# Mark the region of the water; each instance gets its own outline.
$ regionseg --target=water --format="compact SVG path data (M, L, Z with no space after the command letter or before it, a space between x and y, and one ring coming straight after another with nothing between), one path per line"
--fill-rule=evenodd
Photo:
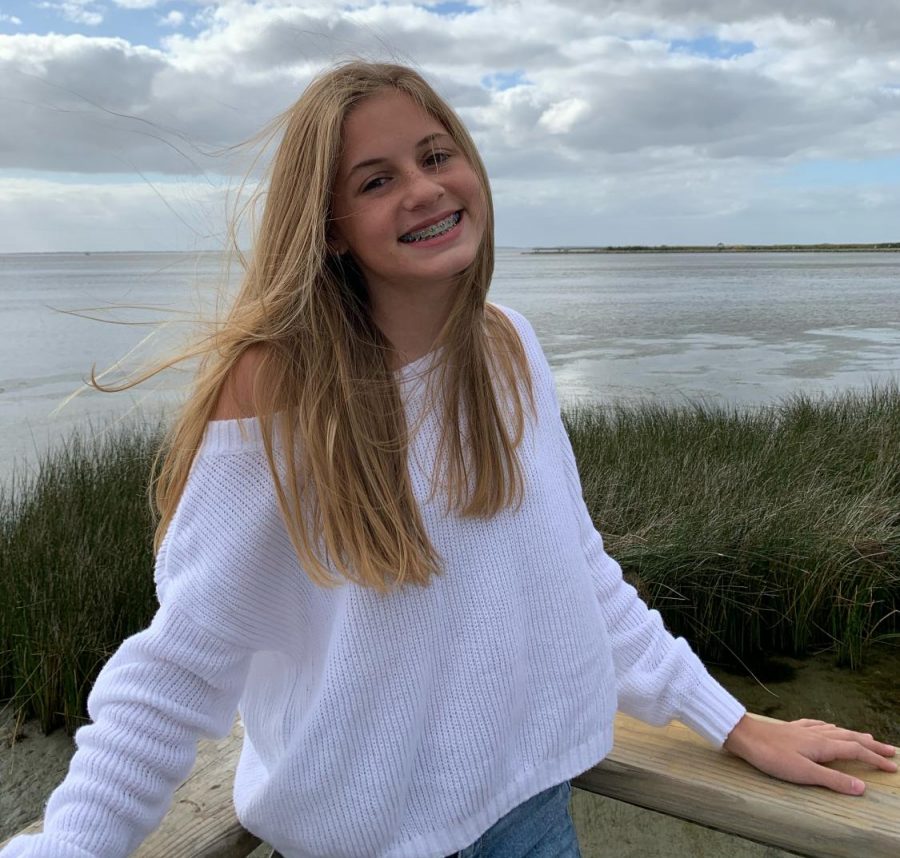
M683 254L564 256L501 256L493 298L522 310L533 322L553 367L563 399L695 398L752 405L767 404L797 391L816 393L863 386L900 375L900 255L886 254Z
M611 401L654 397L672 401L696 398L752 406L768 404L794 392L825 393L900 378L900 254L774 254L528 255L512 250L500 250L490 299L520 310L531 320L546 350L563 401ZM133 412L152 413L180 397L190 374L169 372L127 394L105 395L84 389L83 381L94 362L100 370L122 358L153 333L127 365L165 353L191 330L189 319L211 307L224 276L220 256L170 253L0 255L0 479L77 426ZM79 388L82 393L60 409L61 404Z
M124 367L136 367L167 354L195 329L191 321L213 306L223 275L221 258L215 254L144 253L109 254L25 254L0 257L0 466L0 479L8 477L14 467L33 464L38 453L80 425L107 425L111 418L129 418L138 413L149 419L179 398L190 375L185 371L170 371L127 393L101 394L84 385L93 364L99 373L125 358ZM123 377L114 373L105 381Z

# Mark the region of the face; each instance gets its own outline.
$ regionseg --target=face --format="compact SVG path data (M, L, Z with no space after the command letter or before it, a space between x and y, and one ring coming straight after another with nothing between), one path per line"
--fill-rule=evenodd
M385 90L365 99L350 112L343 126L343 147L334 190L330 236L332 249L339 253L349 252L364 276L374 302L385 289L419 289L453 285L461 271L473 263L484 232L485 200L478 176L441 123L421 109L411 98L394 90Z

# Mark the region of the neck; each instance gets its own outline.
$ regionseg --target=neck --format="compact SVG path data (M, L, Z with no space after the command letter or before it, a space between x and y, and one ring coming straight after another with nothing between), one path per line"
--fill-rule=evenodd
M389 363L392 369L397 369L420 358L432 350L436 340L449 316L456 282L444 284L435 284L412 290L408 288L379 290L372 309L374 321L393 347Z

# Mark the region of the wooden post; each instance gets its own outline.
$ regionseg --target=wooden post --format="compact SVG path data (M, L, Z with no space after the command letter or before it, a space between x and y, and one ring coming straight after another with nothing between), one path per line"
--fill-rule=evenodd
M686 727L676 722L664 728L653 727L619 713L616 720L615 749L604 761L572 781L576 787L707 826L714 829L815 858L898 858L900 854L900 773L886 773L858 763L834 763L834 767L856 775L868 783L864 797L841 796L824 788L789 784L760 773L732 754L714 749Z

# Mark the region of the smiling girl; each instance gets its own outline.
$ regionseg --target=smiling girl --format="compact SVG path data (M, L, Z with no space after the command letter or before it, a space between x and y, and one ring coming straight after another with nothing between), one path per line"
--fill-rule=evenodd
M862 784L819 763L854 758L893 772L892 749L866 736L814 721L773 724L748 719L742 706L712 679L683 639L674 639L625 581L590 520L546 360L528 322L515 312L485 303L493 266L493 221L488 179L472 140L454 113L415 72L398 66L351 63L317 78L282 119L283 136L269 178L266 206L240 293L207 353L193 392L172 428L159 473L156 579L160 608L149 628L125 641L98 677L68 776L48 802L43 834L12 840L2 858L112 858L129 854L162 819L176 786L190 772L199 736L224 737L240 710L246 735L234 782L234 802L243 825L290 858L434 858L449 855L513 858L579 855L568 809L569 781L609 753L616 707L657 725L676 719L777 777L859 794Z

